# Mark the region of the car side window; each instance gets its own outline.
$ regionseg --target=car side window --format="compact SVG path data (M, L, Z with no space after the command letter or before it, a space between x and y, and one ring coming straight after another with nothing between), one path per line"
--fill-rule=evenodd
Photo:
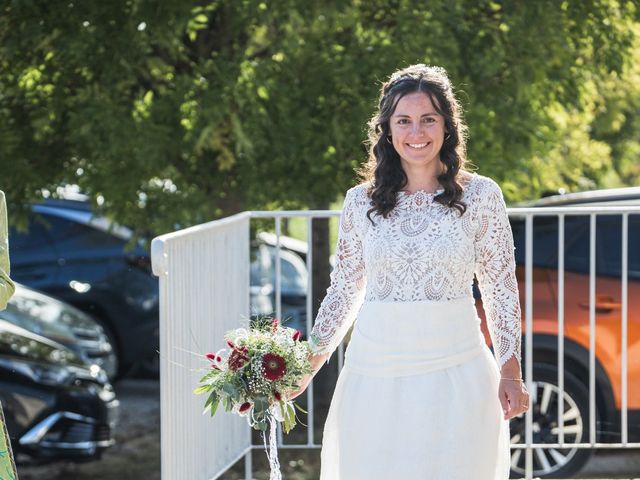
M11 254L19 253L36 249L44 248L48 248L50 244L46 228L42 220L38 218L33 218L29 223L27 231L23 232L19 231L12 227L9 231L9 237Z
M542 216L533 219L533 264L535 267L552 268L557 268L558 225L556 217L550 217ZM524 219L514 219L511 223L514 240L516 264L524 265L526 256L525 246L526 244L526 228Z
M281 265L282 283L282 289L286 291L293 292L304 295L306 292L306 277L303 277L293 264L292 262L287 259L282 259Z
M9 233L9 245L12 265L12 269L17 268L24 264L32 262L36 259L46 259L51 260L56 258L55 250L42 219L35 217L30 220L28 230L24 232L19 231L14 228L10 228Z
M589 273L589 217L583 216L565 216L565 270L577 273Z
M306 269L303 260L296 254L286 250L281 250L281 288L283 293L290 295L305 295L307 287ZM275 290L275 270L276 266L275 251L274 247L259 246L251 251L251 264L250 271L251 285L259 285L270 284Z
M598 274L610 276L620 276L622 272L622 217L618 215L607 216L598 217L596 224L596 245L598 262L597 267ZM629 215L628 230L629 230L628 247L628 271L630 278L636 279L640 278L640 254L635 246L640 240L640 217L637 215Z
M55 216L47 215L46 220L49 235L52 239L60 253L97 248L101 249L111 246L120 248L124 245L124 241L114 236L91 227L69 220Z
M628 251L628 269L629 277L636 280L640 280L640 248L636 247L640 244L640 215L629 215L629 228Z
M622 232L622 223L620 215L603 215L596 218L596 270L599 275L621 276L622 268L621 246ZM565 271L589 274L590 230L590 216L565 216ZM558 218L554 216L533 218L533 260L534 266L556 269L558 264ZM640 243L640 215L629 215L628 264L629 278L640 279L640 249L632 247ZM515 218L511 223L514 238L516 263L522 266L525 262L525 219Z

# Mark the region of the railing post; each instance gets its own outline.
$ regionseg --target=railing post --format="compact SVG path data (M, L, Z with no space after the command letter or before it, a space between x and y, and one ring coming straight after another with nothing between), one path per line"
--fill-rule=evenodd
M252 458L253 449L249 449L247 453L245 455L245 480L253 480Z
M559 429L558 438L558 443L562 445L564 442L564 340L565 326L564 322L565 318L564 311L565 307L564 302L565 289L564 285L565 275L565 217L561 213L558 218L558 386L559 390L558 413L558 425Z
M533 274L533 218L532 214L527 214L525 226L525 370L525 379L528 390L533 393L533 397L536 396L534 391L532 373L532 335L533 331L532 324L532 314L533 292L532 286ZM531 480L533 477L533 469L532 432L533 428L532 419L533 400L531 400L531 406L527 411L525 415L525 440L526 444L525 461L525 476L526 480Z
M621 438L622 444L626 446L628 439L628 374L627 370L628 328L628 228L628 213L624 213L622 217L621 273L621 343L622 341L621 350Z
M592 447L595 445L596 429L596 417L595 374L595 357L596 317L595 313L596 295L596 213L591 213L589 217L589 230L590 244L589 257L589 430L589 441Z

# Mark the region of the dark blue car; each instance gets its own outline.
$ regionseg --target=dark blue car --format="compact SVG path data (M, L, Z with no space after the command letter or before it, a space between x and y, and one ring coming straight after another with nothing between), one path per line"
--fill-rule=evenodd
M48 199L33 207L27 233L10 229L11 276L16 281L69 303L89 314L102 326L117 355L119 377L136 367L145 374L155 376L159 373L158 345L159 307L158 279L152 275L149 252L139 244L130 246L133 233L128 228L116 225L93 212L86 196L78 194L66 194L64 199ZM299 243L283 236L282 269L282 319L286 325L299 330L306 337L306 305L307 273ZM252 245L251 286L251 313L260 315L275 314L275 255L273 235L262 232Z
M69 303L89 314L102 326L117 354L119 377L139 366L148 373L158 374L158 354L159 296L157 279L151 274L149 252L139 244L131 245L132 232L127 228L115 225L104 218L94 214L85 196L74 199L49 199L33 206L28 231L23 233L12 228L9 233L12 278L21 283Z

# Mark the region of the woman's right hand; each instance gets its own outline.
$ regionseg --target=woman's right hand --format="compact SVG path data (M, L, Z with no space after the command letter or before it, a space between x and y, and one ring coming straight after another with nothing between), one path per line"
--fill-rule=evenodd
M303 393L311 382L316 373L322 368L322 366L326 361L329 357L331 355L327 353L325 354L313 355L309 355L309 360L311 364L313 371L312 373L304 375L301 380L298 389L294 391L287 393L287 399L292 400Z
M287 399L292 400L303 393L311 382L313 380L314 374L306 374L302 379L297 390L287 393Z

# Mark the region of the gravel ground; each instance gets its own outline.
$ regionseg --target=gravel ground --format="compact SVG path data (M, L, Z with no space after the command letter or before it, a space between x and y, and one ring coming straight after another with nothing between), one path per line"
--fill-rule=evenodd
M58 462L40 466L31 464L19 457L18 470L20 480L32 480L45 478L52 480L160 480L159 383L153 380L125 379L115 386L121 405L120 421L116 435L117 444L106 451L101 460L86 463ZM593 456L579 477L586 479L627 479L640 477L640 450L624 451L602 451ZM318 480L319 450L304 451L289 449L279 449L279 456L285 480ZM264 451L256 450L253 454L254 480L265 480L269 479L266 458ZM220 480L244 480L244 463L240 461Z

